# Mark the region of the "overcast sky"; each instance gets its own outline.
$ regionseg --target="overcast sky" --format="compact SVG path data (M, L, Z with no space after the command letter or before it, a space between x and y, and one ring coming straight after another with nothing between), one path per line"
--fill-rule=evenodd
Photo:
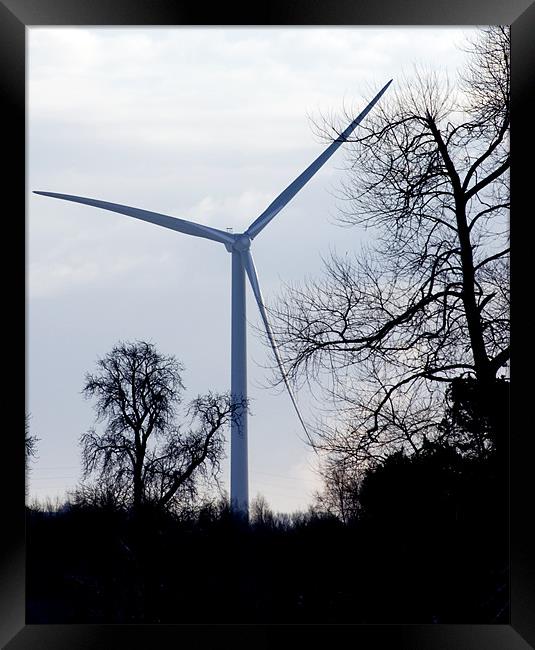
M345 108L356 116L372 96L392 77L395 82L416 63L448 71L453 76L465 57L458 47L472 30L468 28L211 28L32 28L28 30L28 189L75 194L139 207L225 229L244 230L325 147L314 134L310 119ZM150 340L162 353L175 355L185 366L186 401L209 390L224 391L230 389L230 256L222 245L177 233L118 214L28 193L27 285L28 325L27 409L32 434L39 437L38 459L31 464L30 498L62 497L80 478L79 436L94 424L94 410L81 394L85 373L120 340ZM252 295L248 288L249 395L253 414L249 426L250 496L262 493L275 510L306 509L319 485L314 470L314 457L303 441L299 423L287 394L267 387L269 356L253 327L261 324ZM342 229L333 222L340 204L336 194L345 175L343 146L254 242L253 251L267 306L286 283L319 274L322 254L357 250L364 234L358 229ZM306 420L315 406L304 391L297 396Z

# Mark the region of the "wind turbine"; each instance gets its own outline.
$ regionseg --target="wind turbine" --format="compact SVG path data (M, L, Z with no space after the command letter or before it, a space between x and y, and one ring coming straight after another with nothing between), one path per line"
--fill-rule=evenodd
M366 107L333 142L276 198L244 232L235 234L177 218L141 209L89 198L58 193L38 191L33 193L88 205L129 216L186 234L204 238L223 244L232 256L231 326L231 403L236 407L231 423L231 507L236 512L248 516L248 457L247 444L248 440L247 415L246 312L245 276L247 276L258 306L265 329L290 397L306 435L310 439L306 425L300 412L281 359L269 322L250 248L252 241L328 160L353 131L381 97L392 81L391 79L369 103Z

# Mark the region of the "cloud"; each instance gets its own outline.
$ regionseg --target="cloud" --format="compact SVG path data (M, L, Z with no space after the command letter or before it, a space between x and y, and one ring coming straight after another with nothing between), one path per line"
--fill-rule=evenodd
M227 196L215 196L211 195L205 196L196 204L182 212L186 218L221 229L232 228L234 232L244 231L274 198L267 193L254 190L245 190L238 194Z

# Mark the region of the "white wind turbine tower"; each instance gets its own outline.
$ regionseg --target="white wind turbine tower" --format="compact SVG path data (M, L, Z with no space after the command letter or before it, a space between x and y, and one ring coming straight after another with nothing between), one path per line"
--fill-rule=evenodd
M384 93L392 81L391 79L378 93L365 108L307 169L290 184L243 233L235 234L188 221L141 209L94 199L58 193L35 191L37 194L84 204L123 214L186 234L209 239L224 245L232 255L231 368L231 403L237 407L231 422L231 471L230 484L232 509L247 516L249 500L248 495L247 406L246 312L245 279L247 275L284 382L305 433L310 438L287 377L268 319L250 247L252 241L326 162L353 131Z

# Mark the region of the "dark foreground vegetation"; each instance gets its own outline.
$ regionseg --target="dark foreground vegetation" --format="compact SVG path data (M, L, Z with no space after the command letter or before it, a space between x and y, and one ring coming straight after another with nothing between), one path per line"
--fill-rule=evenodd
M233 519L224 503L205 507L192 516L177 517L159 510L143 509L136 516L112 507L69 504L53 513L28 508L27 545L27 623L224 623L228 622L331 623L508 623L507 478L495 455L482 459L466 459L451 447L430 445L417 458L395 454L377 470L368 474L361 485L359 514L345 523L333 515L312 510L305 514L273 515L266 506L257 508L248 525Z

